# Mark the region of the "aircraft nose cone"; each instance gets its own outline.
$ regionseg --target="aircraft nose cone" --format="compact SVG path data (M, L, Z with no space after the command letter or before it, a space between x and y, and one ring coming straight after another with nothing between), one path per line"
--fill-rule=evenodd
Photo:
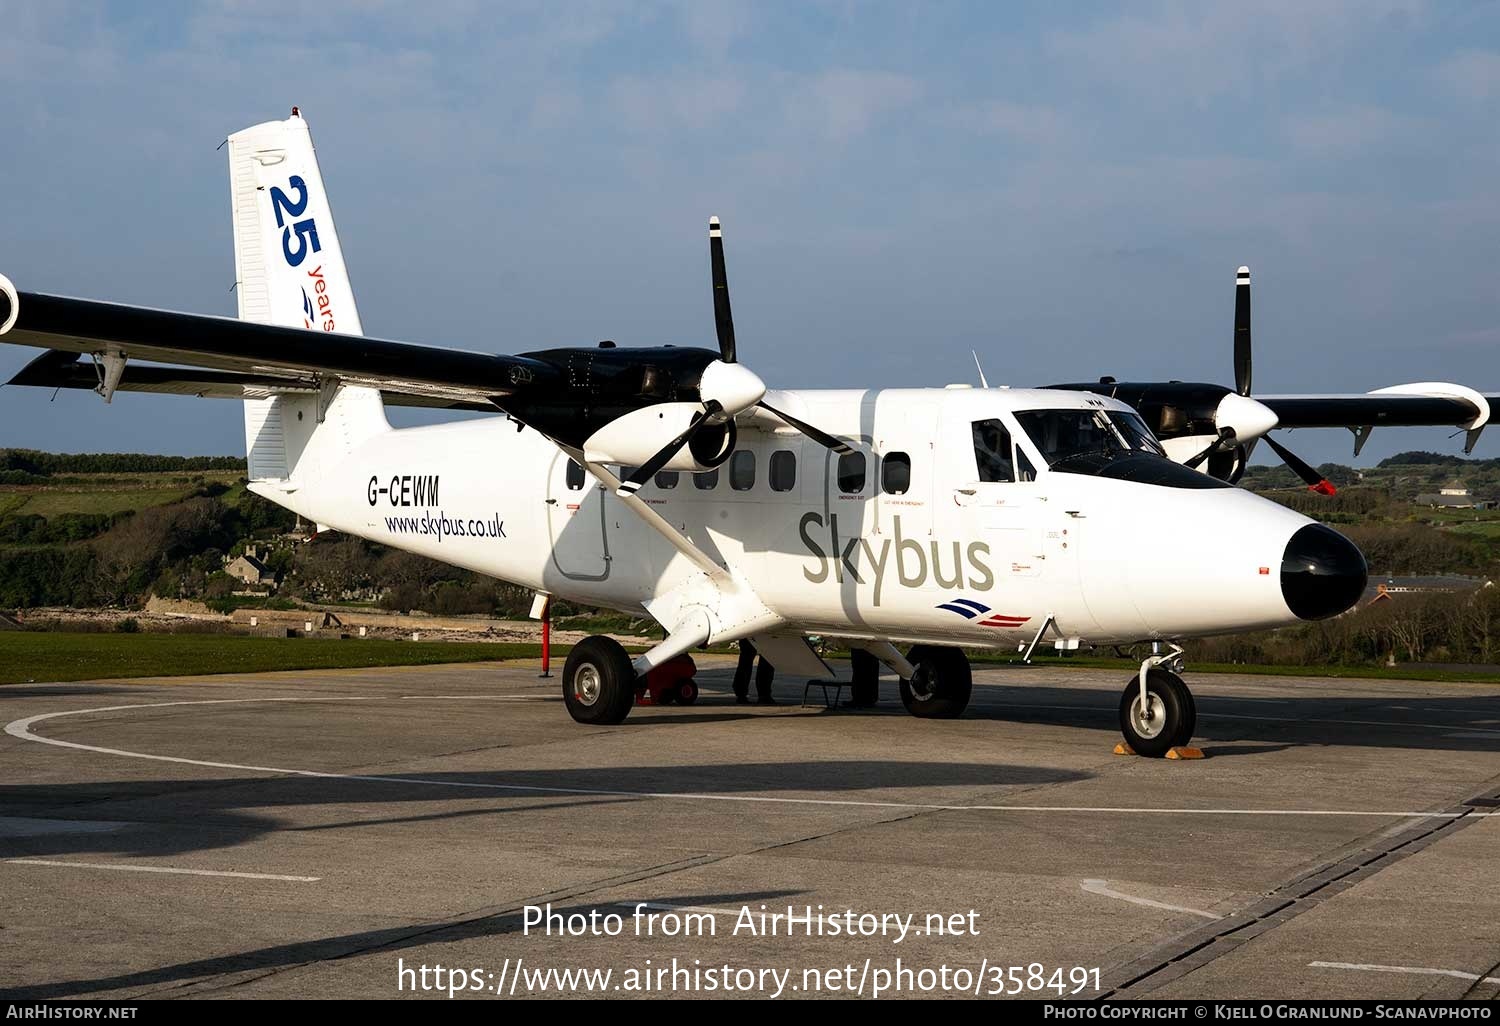
M1367 565L1360 550L1345 537L1323 525L1313 524L1301 528L1290 539L1285 549L1281 571L1281 586L1284 599L1290 611L1304 620L1318 620L1337 615L1352 607L1363 593L1367 579Z

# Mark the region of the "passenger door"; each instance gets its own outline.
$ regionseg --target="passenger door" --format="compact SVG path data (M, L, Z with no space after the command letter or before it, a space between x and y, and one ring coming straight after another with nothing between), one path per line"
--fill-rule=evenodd
M1036 472L1030 457L1018 446L1009 426L999 417L971 421L972 461L964 468L971 478L955 488L955 503L967 512L967 518L992 555L997 583L1009 577L1033 577L1041 575L1046 561L1042 499L1035 482Z
M548 476L547 515L554 565L566 577L573 580L602 581L609 577L610 561L606 537L606 493L602 486L564 453L558 451Z

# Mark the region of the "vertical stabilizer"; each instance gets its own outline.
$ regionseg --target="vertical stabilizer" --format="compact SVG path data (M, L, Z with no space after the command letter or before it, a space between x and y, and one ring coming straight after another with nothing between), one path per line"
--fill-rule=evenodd
M362 335L360 320L307 124L295 107L287 120L262 123L229 136L228 145L239 317L243 320L323 332ZM319 393L288 391L245 397L245 422L249 475L252 481L287 481L315 476L322 465L335 462L373 435L389 430L378 391L340 384L336 379L325 381Z

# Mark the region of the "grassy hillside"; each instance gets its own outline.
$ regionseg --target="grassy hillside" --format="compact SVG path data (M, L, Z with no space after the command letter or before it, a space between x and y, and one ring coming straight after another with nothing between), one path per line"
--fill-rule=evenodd
M41 483L0 484L0 516L31 515L50 517L71 513L88 514L110 514L127 511L140 511L176 502L208 486L232 490L243 475L233 470L187 474L180 472L127 474L73 475Z

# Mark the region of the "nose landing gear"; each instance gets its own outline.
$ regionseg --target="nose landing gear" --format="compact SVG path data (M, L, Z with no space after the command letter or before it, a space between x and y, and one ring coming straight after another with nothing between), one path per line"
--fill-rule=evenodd
M1196 704L1191 692L1177 671L1181 669L1181 649L1175 647L1169 655L1155 654L1144 662L1140 673L1130 678L1122 694L1119 714L1121 730L1130 751L1148 757L1169 757L1174 750L1195 751L1186 748L1196 727Z

